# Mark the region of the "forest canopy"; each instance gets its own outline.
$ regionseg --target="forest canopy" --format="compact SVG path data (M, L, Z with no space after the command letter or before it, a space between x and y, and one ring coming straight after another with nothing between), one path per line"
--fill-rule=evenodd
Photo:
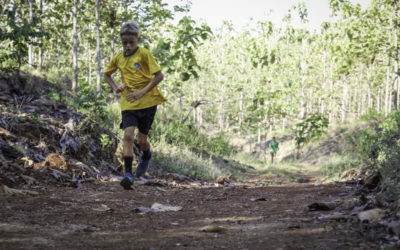
M121 49L118 30L125 20L137 20L142 30L142 41L140 45L152 51L167 77L159 87L169 101L164 110L174 110L173 114L198 127L215 123L217 130L242 135L252 135L260 138L275 130L291 130L293 126L311 115L327 118L330 125L345 122L372 112L387 114L397 109L399 100L398 61L398 3L394 0L374 0L365 8L345 0L330 0L330 7L338 21L322 23L320 32L311 32L307 29L295 27L292 23L292 15L297 15L303 22L307 20L307 6L305 2L291 8L291 14L284 19L284 25L277 27L269 20L259 20L255 26L237 32L228 21L215 31L205 23L199 23L186 14L190 7L190 3L172 8L161 0L124 1L120 0L85 0L65 1L3 0L0 9L1 36L0 66L3 71L18 70L36 70L75 91L87 88L102 92L105 97L110 91L102 76L102 72L114 54ZM181 13L181 20L175 20L176 13Z

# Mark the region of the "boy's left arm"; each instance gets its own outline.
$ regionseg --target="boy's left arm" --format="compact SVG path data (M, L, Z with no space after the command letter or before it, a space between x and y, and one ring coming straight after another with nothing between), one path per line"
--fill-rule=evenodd
M162 72L160 71L159 71L154 74L154 78L141 90L140 91L136 91L132 90L132 92L126 96L127 101L133 102L141 98L148 92L152 89L160 82L164 79L164 76Z

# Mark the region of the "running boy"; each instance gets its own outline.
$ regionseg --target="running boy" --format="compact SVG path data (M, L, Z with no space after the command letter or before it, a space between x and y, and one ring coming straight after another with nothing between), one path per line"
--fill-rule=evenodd
M132 174L133 152L135 129L138 128L138 134L137 138L139 146L143 153L136 170L136 176L139 177L145 173L152 155L147 137L152 124L157 109L157 105L162 103L166 100L157 89L157 84L163 80L164 76L161 71L160 67L156 62L151 52L144 48L138 46L140 39L140 32L139 25L133 21L123 22L120 32L123 50L113 57L110 64L104 72L104 77L111 87L116 93L121 93L121 102L122 120L121 127L124 131L123 146L123 155L125 171L125 175L120 184L125 189L131 189L134 182L134 178ZM122 77L122 83L117 86L111 75L119 69Z

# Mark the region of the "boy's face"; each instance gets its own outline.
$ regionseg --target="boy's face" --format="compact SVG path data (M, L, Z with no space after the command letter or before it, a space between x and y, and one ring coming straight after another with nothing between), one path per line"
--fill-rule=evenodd
M140 38L134 35L122 35L121 38L122 43L124 52L127 54L131 54L138 46L139 41L140 43Z

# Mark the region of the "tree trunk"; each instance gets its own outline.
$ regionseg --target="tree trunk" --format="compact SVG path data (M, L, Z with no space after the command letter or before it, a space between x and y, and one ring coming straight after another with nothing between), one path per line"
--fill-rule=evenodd
M38 59L38 63L39 71L43 70L42 69L43 59L42 61L43 53L42 49L43 45L43 36L42 32L43 18L43 0L39 0L39 20L40 18L39 27L39 34L40 32L39 39L39 46Z
M303 79L302 82L301 92L300 107L300 119L304 119L306 114L306 108L305 93Z
M301 71L301 91L300 108L300 119L304 119L306 115L306 105L307 105L306 101L305 84L305 78L306 80L305 71L305 63L303 62L300 63Z
M321 111L320 109L321 114L324 114L325 112L325 100L326 92L325 92L327 84L327 77L328 79L327 72L327 53L324 49L324 53L323 62L324 63L323 70L323 77L322 88L323 92L321 99Z
M384 108L385 116L387 116L390 111L389 112L390 102L390 92L391 72L391 52L390 52L392 45L391 46L392 40L393 20L393 18L390 18L389 23L389 40L388 38L389 45L388 52L389 50L388 57L387 70L386 74L385 89L385 101Z
M358 97L358 116L361 117L362 113L362 102L363 90L361 86L361 83L359 89L360 87L360 89Z
M242 91L240 93L239 110L239 136L241 135L243 119L244 119L244 114L243 107L244 101L244 97L243 88Z
M380 105L381 107L381 102L380 98L381 94L381 90L379 87L378 92L376 100L377 105L376 110L379 114L381 108Z
M363 115L367 112L365 112L366 110L365 108L368 96L367 94L364 95L363 93L362 98L361 113L361 115Z
M366 71L367 75L367 80L368 86L367 84L368 88L367 95L368 95L367 102L367 107L370 108L371 106L372 101L371 96L371 87L370 72L369 65L367 65L367 70L366 68L367 72Z
M124 4L125 16L125 21L128 20L128 0L125 0Z
M86 65L87 69L86 76L86 81L89 85L90 87L91 83L91 62L90 49L90 45L88 41L86 41L85 44L85 49Z
M77 20L78 4L79 0L74 0L73 13L73 72L72 91L75 93L78 86L78 39L77 24Z
M116 21L116 15L115 0L111 0L111 10L110 15L111 23L110 21L111 35L111 57L110 61L113 58L115 49L115 37L114 33Z
M88 71L88 83L91 87L92 86L91 81L92 83L92 69L91 58L92 60L90 53L90 48L89 51L89 58L88 62L89 60Z
M96 21L97 39L97 49L96 47L97 53L97 91L101 91L102 87L101 86L101 47L100 30L99 11L100 0L96 0L95 7L96 11Z
M33 64L33 39L30 35L29 40L28 57L28 62L29 68L32 68ZM33 22L33 0L29 0L29 10L30 24L34 23Z
M219 126L222 131L224 128L224 111L223 107L224 99L221 97L223 96L222 94L220 99L219 102Z
M395 10L394 27L395 33L394 37L395 49L395 63L394 68L395 76L394 87L393 104L394 110L397 110L398 108L398 101L399 83L398 85L399 79L399 59L398 36L398 0L395 0Z
M353 106L355 117L357 118L359 117L358 108L358 90L357 86L354 90L354 98L353 96L354 102L354 106Z
M267 131L266 127L267 129L267 119L265 122L264 139L265 137L264 144L264 148L263 146L264 150L263 148L264 152L264 158L265 156L264 160L267 161L268 152L267 154L268 147L267 143L268 139Z
M330 71L329 88L329 94L330 92L329 99L329 109L328 107L329 116L328 114L329 124L333 123L332 122L333 108L333 90L333 67L331 63Z
M203 122L202 115L202 109L199 107L197 110L197 123L200 128L202 125L202 120Z
M197 100L197 98L195 88L195 84L192 84L192 100ZM193 121L193 123L197 128L198 126L196 122L196 112L197 112L195 108L193 111L192 117Z
M390 70L391 63L391 59L389 54L388 59L387 72L386 76L385 91L385 116L387 116L390 111L389 112L390 100L389 96L390 90L390 82L391 68Z
M344 81L343 84L343 91L342 108L342 122L345 123L347 119L348 113L348 87L346 83L346 81Z
M314 108L313 95L313 90L311 87L309 90L308 104L307 113L313 113Z
M307 102L306 101L305 85L306 75L305 68L306 70L306 64L305 60L306 56L304 54L306 53L305 48L306 43L306 39L302 39L302 49L303 55L300 64L301 73L300 71L301 77L301 89L302 87L301 94L301 98L300 117L302 119L304 119L306 115L307 110L306 109Z

